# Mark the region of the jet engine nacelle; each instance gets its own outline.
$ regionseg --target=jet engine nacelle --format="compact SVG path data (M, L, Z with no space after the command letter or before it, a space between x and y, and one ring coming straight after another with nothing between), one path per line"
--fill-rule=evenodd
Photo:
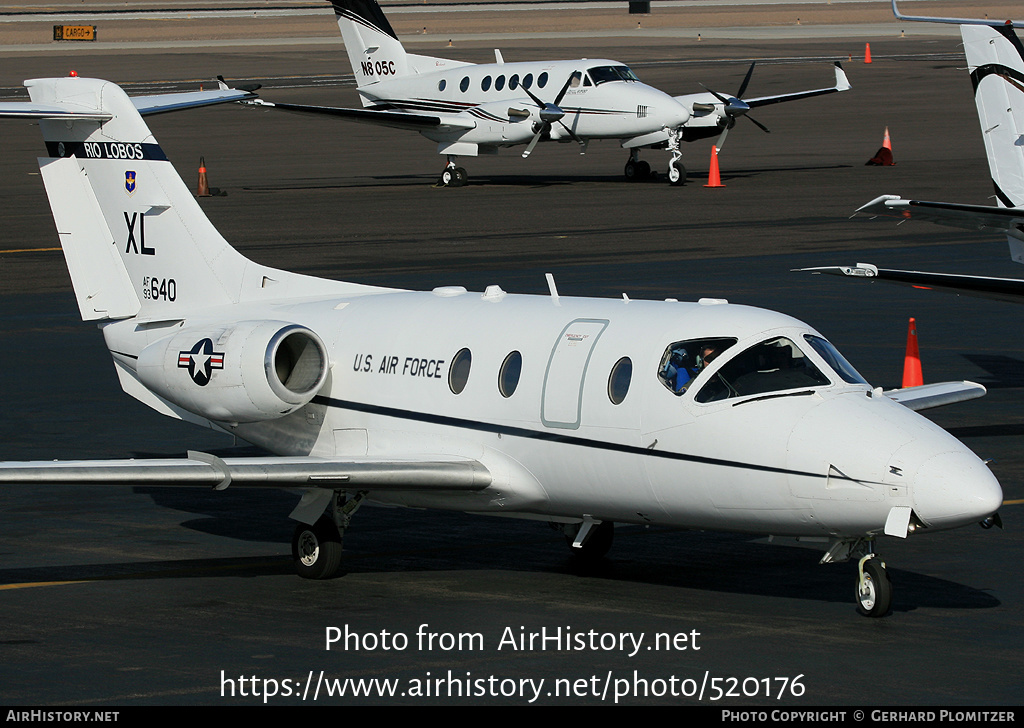
M221 327L187 328L147 346L140 354L136 373L143 384L166 400L193 413L214 421L235 423L268 420L284 416L307 404L323 386L329 370L329 357L323 341L310 329L285 321L239 321Z

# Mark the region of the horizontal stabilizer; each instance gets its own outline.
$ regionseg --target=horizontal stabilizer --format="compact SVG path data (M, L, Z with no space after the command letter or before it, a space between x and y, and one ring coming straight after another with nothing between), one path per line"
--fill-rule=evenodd
M257 95L249 91L224 87L205 91L164 94L131 97L132 102L141 115L149 115L225 103L254 99ZM80 111L74 109L72 103L59 106L31 101L0 102L0 118L84 119L102 121L110 120L114 117L109 111L84 108Z
M923 385L884 392L885 396L915 411L923 410L978 398L984 396L987 391L983 385L967 381L959 382L946 382Z
M482 490L491 484L491 476L487 469L475 460L429 456L423 459L398 459L386 460L363 458L332 459L300 456L278 457L220 458L204 453L189 452L188 458L91 461L44 461L0 463L0 484L108 485L123 486L201 486L222 489L230 485L246 487L313 488L403 491L415 490L468 491Z

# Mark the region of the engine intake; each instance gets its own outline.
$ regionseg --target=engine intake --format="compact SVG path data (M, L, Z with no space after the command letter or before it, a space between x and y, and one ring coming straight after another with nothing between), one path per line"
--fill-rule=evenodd
M329 359L326 347L320 337L306 327L279 321L244 321L218 327L188 328L150 344L139 355L137 370L140 381L169 402L208 419L230 423L263 421L284 416L307 404L323 386L329 370Z

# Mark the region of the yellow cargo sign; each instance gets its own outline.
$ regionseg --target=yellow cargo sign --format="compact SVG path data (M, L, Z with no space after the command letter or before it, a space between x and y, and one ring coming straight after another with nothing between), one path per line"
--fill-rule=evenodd
M96 41L97 31L96 26L85 26L53 25L53 37L54 41L69 40Z

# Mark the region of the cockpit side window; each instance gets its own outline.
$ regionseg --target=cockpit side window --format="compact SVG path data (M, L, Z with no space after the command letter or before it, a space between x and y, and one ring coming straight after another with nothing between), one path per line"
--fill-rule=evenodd
M830 342L820 337L806 333L804 338L835 372L846 382L852 384L869 384L863 377Z
M588 72L595 85L600 85L607 82L616 81L637 81L639 80L631 70L626 66L603 66L589 69Z
M705 338L676 342L669 345L663 355L659 369L659 378L666 387L677 395L681 395L689 389L691 384L703 370L707 366L719 355L738 341L734 338Z
M777 337L758 344L737 355L717 371L696 395L695 401L704 403L731 398L782 391L800 388L826 386L832 383L792 341L784 337Z

